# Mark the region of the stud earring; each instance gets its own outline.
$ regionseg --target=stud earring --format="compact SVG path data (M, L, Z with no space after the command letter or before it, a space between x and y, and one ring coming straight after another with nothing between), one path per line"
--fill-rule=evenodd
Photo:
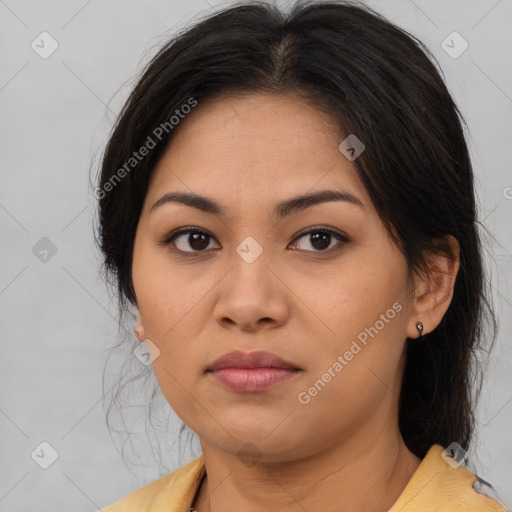
M417 330L418 330L419 337L420 341L423 337L423 326L422 322L417 322L416 325Z

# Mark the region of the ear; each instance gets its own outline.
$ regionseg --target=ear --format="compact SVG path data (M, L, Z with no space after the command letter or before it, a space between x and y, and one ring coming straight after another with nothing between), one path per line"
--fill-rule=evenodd
M419 334L416 325L418 321L423 323L423 335L431 332L439 325L451 302L456 278L459 269L460 259L460 247L456 238L451 235L447 235L438 240L438 245L446 250L438 254L430 254L427 258L428 270L426 274L414 278L415 294L411 310L411 315L407 329L407 338L418 338Z
M138 311L137 312L137 317L135 323L134 330L137 337L141 342L145 340L145 334L144 329L140 315Z

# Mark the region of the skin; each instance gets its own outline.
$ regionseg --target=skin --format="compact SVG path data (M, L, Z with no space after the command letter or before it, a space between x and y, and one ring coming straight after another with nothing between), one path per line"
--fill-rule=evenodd
M139 340L150 339L161 352L152 364L159 386L173 410L199 437L205 460L207 476L193 504L198 512L322 510L326 512L385 511L392 507L421 461L406 448L398 428L398 401L407 338L418 338L416 322L423 321L425 335L439 324L451 300L458 263L458 245L451 239L455 258L433 257L430 272L408 283L406 260L390 239L351 163L337 148L344 137L328 117L296 97L256 94L201 103L181 122L152 176L135 237L132 274L139 315L137 323ZM265 392L241 394L225 388L204 372L215 359L235 349L245 351L266 350L292 362L302 370L289 380ZM307 405L299 402L298 394L307 390L351 347L352 341L398 301L402 308ZM363 207L346 202L327 201L277 221L272 214L275 203L301 194L324 189L345 189L362 201ZM151 206L167 191L192 192L210 197L226 207L226 215L206 213L184 204L166 203L150 213ZM185 225L208 231L203 250L184 233L167 247L159 244L172 231ZM350 241L341 243L333 235L324 249L303 230L320 226L344 233ZM250 264L235 251L246 237L254 237L263 252Z

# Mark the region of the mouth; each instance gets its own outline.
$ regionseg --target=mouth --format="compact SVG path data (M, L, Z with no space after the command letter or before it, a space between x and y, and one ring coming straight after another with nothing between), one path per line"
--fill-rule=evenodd
M255 352L247 353L236 351L227 354L216 360L205 372L222 385L234 391L245 393L264 391L283 383L302 372L301 368L273 354L266 352Z
M272 368L254 368L250 369L238 368L225 368L225 369L210 371L212 377L225 386L235 391L248 393L249 392L257 392L264 391L288 380L299 373L301 370L296 370Z

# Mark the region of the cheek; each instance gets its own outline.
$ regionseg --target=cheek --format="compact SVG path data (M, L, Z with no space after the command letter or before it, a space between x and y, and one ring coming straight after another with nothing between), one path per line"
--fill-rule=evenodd
M153 241L142 239L135 244L132 271L132 275L139 311L143 320L146 336L153 340L159 346L167 343L167 338L172 339L186 325L190 325L191 320L197 313L196 305L200 302L205 293L205 283L197 275L197 271L190 266L185 265L175 266L166 250L160 247L156 247Z
M213 287L216 281L207 271L203 277L198 275L197 266L185 265L176 266L163 248L154 246L154 242L141 240L135 244L132 271L133 282L140 314L143 321L145 336L157 346L160 352L153 364L153 370L163 394L178 414L182 403L188 401L195 388L195 379L198 379L205 363L201 357L205 348L200 346L201 334L208 313L207 308L200 306L205 304L207 291Z
M361 251L355 256L344 260L344 266L324 276L317 274L307 300L315 314L315 327L321 329L321 336L317 333L318 349L315 353L315 360L311 361L312 382L325 376L326 381L330 375L325 375L329 370L336 375L328 385L334 394L344 396L350 406L358 408L357 400L365 396L370 400L372 391L378 396L385 388L380 379L391 387L396 386L400 376L400 362L404 344L408 312L408 302L404 261L397 252Z
M320 343L320 350L316 350L311 366L299 388L296 398L302 413L314 418L322 417L322 428L326 432L347 434L365 424L380 409L390 407L395 398L399 397L401 381L401 367L404 343L402 339L403 325L403 317L398 313L391 319L393 309L386 323L382 324L374 318L366 324L347 317L348 328L344 330L340 327L338 338L332 344Z
M363 330L374 325L381 315L385 315L384 321L387 331L390 323L397 324L396 318L401 316L397 309L405 310L406 292L405 270L401 259L392 254L381 254L377 258L378 251L354 251L341 261L341 265L317 269L311 277L304 273L298 278L296 290L297 296L303 298L305 303L316 316L315 323L321 320L323 332L334 341L354 338ZM400 304L393 308L394 303ZM380 320L378 327L383 325Z

